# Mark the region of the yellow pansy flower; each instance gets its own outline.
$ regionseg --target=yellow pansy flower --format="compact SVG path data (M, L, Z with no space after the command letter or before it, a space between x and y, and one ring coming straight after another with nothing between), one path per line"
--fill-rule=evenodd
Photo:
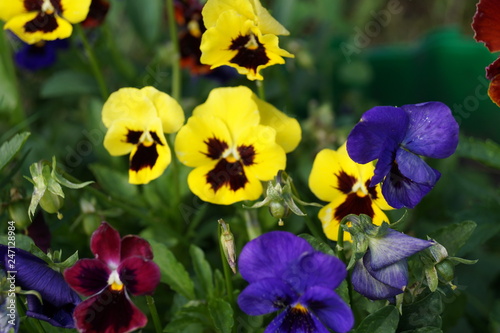
M112 94L104 104L102 114L102 120L108 130L104 139L104 146L112 156L117 156L130 154L129 165L129 182L133 184L146 184L162 175L164 171L171 162L171 151L166 141L164 133L174 133L181 127L185 119L183 111L179 104L170 96L151 87L146 87L141 89L131 88L123 88Z
M237 69L239 73L245 75L251 80L262 80L263 76L258 71L272 65L285 63L284 57L293 57L293 55L278 46L279 41L277 35L289 35L288 31L268 13L258 0L208 0L203 9L202 14L207 31L203 34L200 48L202 52L201 62L214 68L225 65L231 66Z
M175 151L178 158L185 165L195 168L188 176L188 185L192 192L206 202L225 205L244 200L256 200L263 192L261 181L271 180L286 164L286 152L294 149L300 140L300 126L294 127L295 120L286 116L276 109L267 107L266 110L261 110L252 91L244 86L233 88L220 88L212 90L205 103L196 107L187 123L178 132L175 143ZM279 143L276 134L282 131L278 117L282 118L282 123L292 124L288 138L283 132ZM275 117L269 114L265 115L274 121L269 123L263 124L261 113L276 112Z
M26 43L30 44L34 44L42 40L49 40L62 39L70 37L72 33L72 24L82 22L87 16L91 2L91 0L0 0L0 19L6 22L4 29L10 30Z
M383 210L390 210L395 209L388 205L381 193L380 184L370 188L370 180L374 174L374 167L372 163L358 164L351 160L344 144L338 150L324 149L318 153L314 161L311 173L309 177L309 186L312 192L321 200L331 202L320 210L318 216L322 223L325 234L330 240L337 240L340 222L344 217L350 214L365 214L371 217L374 224L381 225L383 221L390 222ZM351 240L350 233L344 231L344 240Z

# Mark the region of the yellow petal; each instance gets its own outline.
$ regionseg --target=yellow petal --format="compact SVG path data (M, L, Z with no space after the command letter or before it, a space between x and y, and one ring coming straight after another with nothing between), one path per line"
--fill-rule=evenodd
M27 24L31 27L41 28L36 26L38 22L31 22L40 14L37 12L30 12L17 15L12 18L4 25L4 29L8 29L10 30L26 43L30 44L34 44L42 40L46 40L51 41L51 40L68 38L72 33L72 27L70 23L56 15L48 17L54 24L55 29L49 32L45 32L42 30L36 30L32 32L27 32L25 27ZM44 22L48 22L45 19Z
M234 140L236 140L239 134L247 128L258 125L260 121L260 117L257 106L252 97L252 92L249 88L242 86L237 87L217 88L211 91L205 103L200 105L193 110L193 115L209 115L217 117L224 121Z
M287 116L287 115L280 111L272 105L260 99L253 93L253 98L258 107L261 119L261 124L268 126L270 126L276 130L276 142L283 147L286 153L293 151L298 145L301 139L301 128L299 122L295 119Z
M236 191L232 190L227 183L215 191L212 186L207 180L207 175L215 169L217 162L214 161L209 164L198 167L191 172L188 177L188 183L190 190L202 200L208 202L221 205L229 205L239 201L250 200L255 200L259 198L263 190L261 182L250 173L246 173L247 182L245 183L244 187L237 189ZM225 179L230 177L231 170L227 171L221 171L218 177Z
M0 20L7 21L14 17L15 16L24 13L28 12L27 11L24 5L24 1L22 0L0 0Z
M327 238L331 240L338 241L338 233L340 225L340 220L334 218L334 214L335 210L339 204L343 202L346 196L345 195L342 197L338 197L336 201L328 204L321 209L318 214L318 217L322 223L323 230ZM344 237L343 235L345 241L351 241L351 233L344 231Z
M218 146L215 141L212 149L216 149L222 145L229 147L233 145L231 135L225 123L219 118L209 114L207 115L194 115L189 118L187 124L180 129L176 136L175 143L175 153L180 162L191 167L196 167L211 163L220 157L210 157L210 148L211 140L218 140Z
M339 152L329 149L323 149L315 157L309 179L309 186L311 190L320 200L327 201L331 201L338 197L346 195L338 189L339 185L339 176L340 172L345 172L356 180L356 174L357 170L354 164L354 170L352 165L343 163L343 161Z
M203 8L202 13L204 24L207 29L215 26L217 21L222 13L229 10L232 10L245 17L246 19L255 20L256 16L252 4L247 0L208 0Z
M173 133L178 131L183 124L185 120L185 116L183 111L181 107L177 101L169 95L165 93L159 91L153 87L149 86L141 89L141 92L147 96L152 102L156 109L158 115L162 121L163 129L164 133Z
M91 0L61 0L61 6L63 10L62 16L67 20L72 23L78 23L84 21L87 16L90 8Z
M289 35L289 31L284 27L275 19L271 16L267 10L261 4L259 0L249 0L253 7L258 20L259 27L263 34L288 35Z
M114 120L125 118L135 119L154 118L158 116L157 111L153 103L141 90L134 88L122 88L111 94L103 106L102 115L102 121L106 127L110 127Z
M129 183L134 184L146 184L155 179L161 176L170 163L171 161L171 154L170 149L166 143L164 145L154 144L152 146L146 147L142 145L135 147L130 156L129 179Z
M275 142L276 133L274 129L268 126L259 125L249 128L241 133L236 144L238 148L245 147L254 153L250 159L252 163L247 163L246 168L249 172L253 173L255 177L262 181L272 180L277 174L279 170L284 170L286 166L286 154L282 147Z

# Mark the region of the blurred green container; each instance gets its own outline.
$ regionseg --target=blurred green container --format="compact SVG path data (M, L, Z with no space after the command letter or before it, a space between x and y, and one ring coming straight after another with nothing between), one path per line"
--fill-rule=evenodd
M477 43L472 37L461 34L457 28L447 28L430 33L413 47L391 46L374 48L367 52L367 59L373 68L374 77L369 89L370 97L377 101L380 105L399 105L430 101L441 101L449 106L465 134L492 139L500 143L500 132L497 127L500 122L500 108L493 103L486 94L489 82L485 77L485 67L496 59L496 55L491 54L482 43Z

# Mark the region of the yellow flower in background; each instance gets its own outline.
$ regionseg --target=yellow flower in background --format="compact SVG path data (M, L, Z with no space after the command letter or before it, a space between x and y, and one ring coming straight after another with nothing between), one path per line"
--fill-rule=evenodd
M183 164L193 168L188 177L188 185L192 192L206 202L225 205L244 200L256 200L263 192L261 181L271 180L277 173L286 166L286 152L293 150L300 142L301 131L296 120L288 117L273 107L257 99L250 89L243 87L219 88L212 90L205 103L196 107L187 123L178 132L175 143L175 151L178 158ZM289 126L290 130L286 133L284 128Z
M0 0L0 19L6 22L4 29L10 30L26 43L30 44L34 44L42 40L51 40L67 38L71 36L73 28L71 24L82 22L87 16L91 2L91 0Z
M374 167L372 163L358 164L351 160L344 144L336 151L329 149L325 149L319 152L315 158L309 180L309 186L312 192L321 200L331 202L320 210L318 216L322 223L325 234L330 240L337 240L340 221L349 214L365 214L371 217L374 224L381 225L383 221L390 222L383 210L390 210L395 209L388 205L381 193L380 184L369 188L370 180L374 174ZM344 231L344 240L351 240L350 233Z
M117 156L130 154L129 165L129 182L133 184L146 184L162 175L164 171L171 162L171 151L167 143L164 133L174 133L181 127L185 119L181 106L170 96L151 87L146 87L141 89L131 88L123 88L113 93L104 104L102 114L102 120L108 130L104 139L104 146L112 156Z
M274 19L258 0L208 0L204 7L202 12L204 23L207 29L203 35L200 47L202 52L201 62L214 68L225 65L231 66L237 69L239 73L245 75L251 80L263 80L260 70L272 65L285 63L284 57L295 57L278 46L279 41L277 35L288 35L289 33L281 24Z

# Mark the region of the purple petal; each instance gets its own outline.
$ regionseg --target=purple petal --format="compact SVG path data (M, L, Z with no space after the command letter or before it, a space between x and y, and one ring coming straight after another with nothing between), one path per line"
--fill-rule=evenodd
M435 242L420 239L412 237L391 229L387 229L387 234L380 238L369 238L370 260L371 266L375 271L393 264L414 254L428 247L432 246Z
M26 315L37 319L46 321L52 325L57 327L68 328L75 328L75 324L73 318L73 312L77 304L77 303L72 304L68 304L62 307L57 307L52 304L46 300L44 300L43 306L37 297L33 295L27 295L27 308Z
M384 180L384 179L390 172L395 160L396 152L398 149L397 147L393 150L386 150L382 151L376 164L375 170L374 171L374 175L371 179L370 183L370 187L374 187L379 183Z
M399 290L404 290L404 288L408 283L408 268L407 261L404 259L398 262L391 265L385 267L379 270L375 270L371 267L371 263L370 252L367 252L363 259L364 266L371 276L380 282Z
M264 332L265 333L330 333L320 321L317 317L305 309L300 309L289 307L287 307L284 311L279 314L268 326Z
M446 158L453 154L457 148L458 142L459 127L450 110L445 104L438 102L429 102L413 105L405 105L401 107L409 116L410 120L407 132L402 144L405 148L419 155L435 158Z
M9 267L8 270L13 272L10 274L15 276L16 285L20 286L23 290L36 290L41 295L42 299L52 304L56 307L63 307L69 304L77 304L81 301L79 297L69 286L64 279L63 275L50 268L44 261L28 252L17 248L9 248L15 251L15 267ZM8 251L8 247L4 245L0 245L0 265L6 267Z
M64 273L64 277L70 286L79 293L85 296L92 296L102 291L108 284L108 279L111 271L105 263L96 259L80 259L72 267L65 270Z
M241 310L250 315L261 315L273 312L286 307L296 301L299 296L295 291L282 280L274 278L266 278L252 283L245 288L240 294L237 301Z
M331 255L316 251L301 255L296 261L291 263L279 278L285 281L299 293L301 294L308 288L312 286L321 286L332 290L339 286L342 281L346 278L347 273L345 264L337 258Z
M147 241L140 237L133 235L128 235L122 238L121 245L121 261L131 256L137 256L142 257L149 260L153 260L153 253L150 245Z
M263 278L267 278L280 277L290 264L299 258L304 253L314 251L311 245L303 239L291 233L282 231L273 231L262 235L246 244L241 253L239 259L239 266L242 277L249 282L257 281Z
M161 274L158 265L152 261L146 260L141 257L129 257L123 261L118 268L120 279L127 289L132 295L137 295L152 294L156 288L160 281Z
M92 234L91 241L91 250L94 254L96 259L103 261L111 267L109 268L115 269L119 266L120 260L120 255L121 241L119 233L106 222L102 222L98 229Z
M92 333L121 333L130 332L147 325L147 318L130 300L128 296L125 292L113 292L107 289L105 291L86 300L77 306L74 312L74 316L77 328L79 332Z
M395 164L391 172L384 181L382 187L382 193L388 204L397 209L404 207L410 208L414 208L433 187L433 185L417 183L402 175ZM436 170L435 172L440 175Z
M395 288L379 281L372 276L365 267L363 263L363 258L358 260L352 272L351 279L352 284L355 291L368 298L372 300L388 299L403 292L402 289Z
M32 45L26 45L14 54L14 59L17 65L22 68L27 70L34 71L49 67L54 64L57 58L56 53L56 47L49 42L45 42L42 47L36 44Z
M382 106L373 108L364 113L359 123L352 130L347 139L347 150L351 159L360 164L364 164L379 158L383 151L395 151L405 136L409 121L408 115L401 109L394 107Z
M423 160L418 156L414 154L403 149L399 149L396 154L396 162L400 173L405 177L417 183L428 185L433 187L436 183L440 177L440 173L436 170L432 168Z
M311 287L300 298L299 303L304 305L318 317L322 323L336 332L341 333L348 332L353 328L354 322L354 316L352 311L346 303L331 289L320 287Z

